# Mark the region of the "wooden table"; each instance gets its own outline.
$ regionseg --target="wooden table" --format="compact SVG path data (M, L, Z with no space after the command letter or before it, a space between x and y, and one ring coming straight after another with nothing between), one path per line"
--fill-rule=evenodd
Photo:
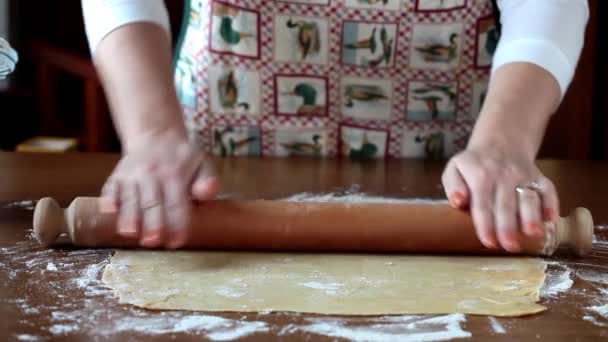
M149 340L200 340L210 337L202 331L166 327L185 317L223 317L229 322L262 322L268 332L243 336L243 340L259 341L274 340L332 340L336 338L302 332L296 328L321 317L281 313L242 314L238 313L214 314L174 312L157 313L118 304L111 292L100 283L101 271L113 251L106 250L45 249L36 245L31 238L32 203L18 201L39 199L44 196L56 197L65 207L76 196L97 195L104 180L118 159L116 155L82 154L52 155L26 155L0 153L0 289L0 340L30 340L50 338L71 341L144 339ZM278 198L301 192L330 192L350 190L385 196L443 198L440 178L443 164L417 161L400 161L357 163L342 161L255 159L224 159L217 162L218 170L224 182L224 192L245 197ZM589 307L608 304L608 284L608 253L597 251L585 259L556 258L557 263L550 264L549 273L567 275L566 269L571 270L574 284L569 290L541 300L549 311L531 317L496 320L507 331L503 335L488 317L467 316L460 328L472 334L471 340L506 340L594 341L608 337L608 319L592 311ZM577 206L585 206L593 212L596 225L608 222L608 183L605 178L608 173L608 164L602 162L542 161L539 167L555 181L560 193L563 213ZM364 327L379 323L371 318L348 318L345 323ZM608 246L608 228L597 226L598 246Z

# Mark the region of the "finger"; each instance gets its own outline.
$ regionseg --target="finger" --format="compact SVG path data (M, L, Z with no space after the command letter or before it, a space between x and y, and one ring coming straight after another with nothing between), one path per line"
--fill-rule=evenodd
M516 186L510 182L502 184L497 188L495 200L495 223L498 240L503 249L512 253L516 253L521 251L521 234L519 228L517 194L515 190Z
M448 199L451 206L458 209L466 209L469 205L469 190L465 181L457 167L457 163L453 159L448 164L442 175L442 182Z
M215 178L209 178L211 179L198 180L193 184L192 189L192 194L195 199L200 201L213 199L219 193L221 186L219 180Z
M184 182L176 179L170 179L165 182L163 187L164 201L164 212L166 220L166 239L165 247L173 249L182 247L187 240L189 233L187 230L189 226L192 206L191 201L189 197L189 193L186 191L187 187Z
M471 196L471 214L477 235L482 244L488 248L498 248L493 216L494 194L494 185L486 175L478 170L474 169L469 169L465 165L462 174L466 183L471 191L470 198Z
M196 175L191 188L192 197L197 200L208 200L214 198L220 190L220 184L219 180L215 177L215 171L211 162L207 160L203 160Z
M119 199L120 183L112 179L108 179L108 181L104 185L102 189L101 196L98 202L99 210L101 213L112 214L117 213L119 208Z
M560 210L559 199L556 188L552 181L545 177L542 177L537 181L543 210L543 221L548 222L556 221L560 216Z
M542 213L541 198L536 190L524 187L522 188L518 188L517 193L519 213L519 217L524 234L531 237L538 238L542 237L544 234L544 226L541 213Z
M142 184L141 188L141 198L142 222L142 232L140 240L140 244L145 247L154 248L160 246L163 238L162 233L165 226L165 214L163 204L163 198L161 188L157 180L152 180L146 184Z
M120 207L118 215L117 223L119 234L123 236L133 238L138 236L139 228L141 220L140 215L139 198L138 189L135 183L128 183L124 184L121 184L120 199Z

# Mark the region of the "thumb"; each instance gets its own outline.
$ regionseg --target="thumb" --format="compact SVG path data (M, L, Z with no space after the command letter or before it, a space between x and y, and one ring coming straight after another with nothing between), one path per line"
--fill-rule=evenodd
M469 207L470 199L470 194L466 182L458 169L456 164L452 159L448 164L442 176L442 182L448 199L451 206L458 209L466 209Z
M220 189L220 184L219 180L216 176L215 170L213 166L213 163L206 158L204 158L198 169L191 186L191 194L195 200L203 201L212 199L216 196Z

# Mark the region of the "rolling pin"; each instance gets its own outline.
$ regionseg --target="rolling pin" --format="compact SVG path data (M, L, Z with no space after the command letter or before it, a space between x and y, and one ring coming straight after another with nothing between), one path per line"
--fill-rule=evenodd
M483 246L477 237L469 214L452 208L446 204L405 204L326 202L294 202L274 200L214 200L196 203L193 209L190 227L190 236L185 248L192 249L313 251L431 253L470 254L507 254L503 251L490 249ZM66 210L60 208L57 202L50 198L44 198L37 203L34 215L34 234L38 241L45 245L53 245L63 238L73 245L85 247L139 247L138 239L121 237L116 231L116 214L99 213L97 198L81 197L75 199ZM529 255L551 255L560 247L566 247L579 256L583 256L591 250L593 233L593 222L590 212L583 208L578 208L569 216L547 224L545 238L524 240L522 254Z

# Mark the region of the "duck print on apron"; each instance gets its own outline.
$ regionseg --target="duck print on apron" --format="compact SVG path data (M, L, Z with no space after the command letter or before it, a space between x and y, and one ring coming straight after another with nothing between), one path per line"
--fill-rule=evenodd
M187 10L176 55L175 78L177 92L184 109L187 125L194 138L207 150L222 156L286 156L341 157L356 159L397 158L417 158L444 159L464 148L485 97L492 57L498 41L495 7L490 0L189 0Z

